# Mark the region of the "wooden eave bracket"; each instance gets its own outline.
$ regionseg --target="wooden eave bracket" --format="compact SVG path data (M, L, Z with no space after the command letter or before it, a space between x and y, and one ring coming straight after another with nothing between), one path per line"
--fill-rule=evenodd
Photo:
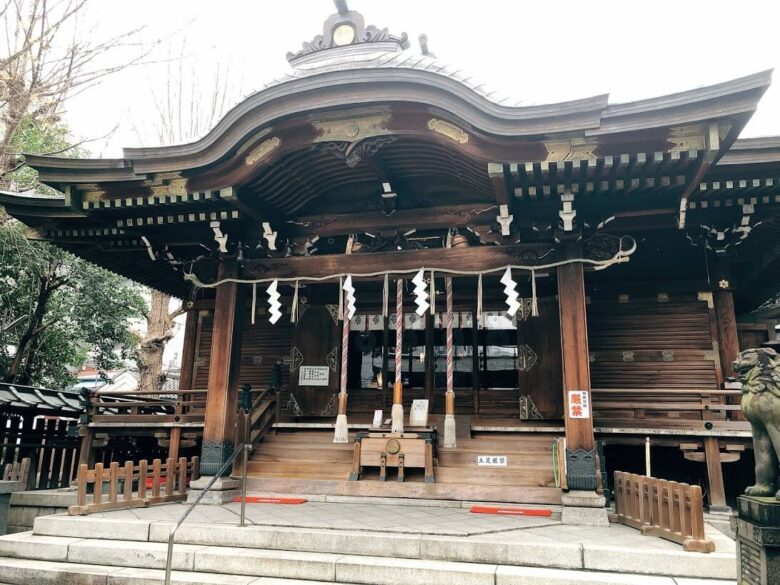
M578 213L573 207L574 197L574 193L565 193L561 196L562 206L562 210L558 212L563 224L563 228L564 232L572 232L574 225L574 219Z
M717 121L709 124L707 133L705 139L706 149L705 154L692 178L689 182L680 198L678 217L678 229L685 229L685 223L689 197L698 186L721 151L720 127Z
M224 234L221 230L221 221L211 221L209 224L214 233L214 239L217 243L219 247L219 251L222 253L227 253L227 248L228 234Z

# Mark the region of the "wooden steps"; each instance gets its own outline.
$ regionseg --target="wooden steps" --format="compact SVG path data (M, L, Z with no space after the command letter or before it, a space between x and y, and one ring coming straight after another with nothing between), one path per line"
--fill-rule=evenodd
M320 429L277 429L276 433L267 435L256 446L249 464L249 488L266 492L308 494L432 498L525 503L560 503L560 490L554 487L552 464L552 443L556 435L552 433L521 435L510 433L485 433L471 437L463 433L454 449L439 448L434 468L435 484L425 484L422 470L408 469L405 482L397 482L395 470L388 470L388 482L378 482L378 468L365 468L361 481L348 481L353 459L355 433L350 433L350 442L346 444L333 444L333 431ZM507 465L503 467L479 466L476 459L481 456L506 456Z

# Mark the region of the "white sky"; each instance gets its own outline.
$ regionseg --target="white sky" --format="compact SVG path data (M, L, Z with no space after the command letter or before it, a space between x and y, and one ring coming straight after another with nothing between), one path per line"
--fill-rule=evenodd
M657 0L653 2L585 0L576 1L464 0L349 0L350 8L362 12L367 22L394 33L407 32L414 47L421 32L428 34L430 50L443 62L460 67L491 88L516 96L527 104L549 103L609 93L611 103L635 100L711 84L780 66L777 25L780 20L780 2L768 0L712 1ZM245 0L135 0L131 3L96 0L94 8L100 34L110 35L145 24L144 37L151 40L177 34L172 42L178 48L185 42L189 56L184 65L206 94L216 63L230 66L230 92L233 104L287 69L285 54L322 32L322 22L336 10L330 0L249 1ZM87 145L94 156L121 156L121 146L139 146L139 134L150 136L155 113L150 88L164 95L166 66L149 66L124 71L69 102L67 120L77 137L99 137L118 124L119 128L109 139ZM780 134L780 79L776 80L743 133L742 137ZM161 59L171 52L163 47L154 55Z

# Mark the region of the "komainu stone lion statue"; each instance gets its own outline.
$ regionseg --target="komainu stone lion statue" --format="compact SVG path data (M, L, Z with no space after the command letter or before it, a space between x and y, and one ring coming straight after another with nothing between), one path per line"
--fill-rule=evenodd
M778 462L780 455L780 355L774 350L767 347L742 351L733 363L734 370L738 373L742 386L741 408L744 415L751 424L754 447L756 484L746 489L746 495L764 497L773 496L780 501L780 473Z

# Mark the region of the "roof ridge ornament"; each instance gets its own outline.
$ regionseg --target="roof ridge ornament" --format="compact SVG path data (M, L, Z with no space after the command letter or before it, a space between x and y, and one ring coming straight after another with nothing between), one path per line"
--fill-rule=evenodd
M390 34L387 28L380 29L372 25L366 26L363 16L359 12L348 9L346 0L334 0L337 12L329 17L323 24L323 33L314 37L311 42L304 42L300 51L287 53L287 60L291 65L302 64L309 61L310 55L324 51L358 45L363 45L363 49L368 44L381 44L382 49L392 51L401 51L410 47L406 32L398 36Z

